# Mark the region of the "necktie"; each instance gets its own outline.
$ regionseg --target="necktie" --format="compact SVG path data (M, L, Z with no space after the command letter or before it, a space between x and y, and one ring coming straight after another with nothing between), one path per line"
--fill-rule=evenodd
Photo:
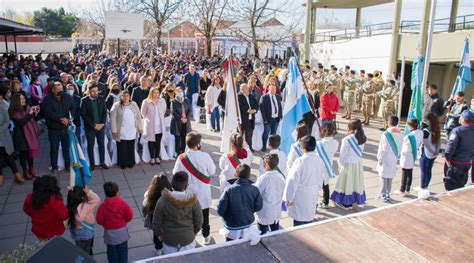
M274 115L278 115L278 112L277 103L275 99L275 96L274 95L270 95L271 99L273 103L272 103L273 105Z

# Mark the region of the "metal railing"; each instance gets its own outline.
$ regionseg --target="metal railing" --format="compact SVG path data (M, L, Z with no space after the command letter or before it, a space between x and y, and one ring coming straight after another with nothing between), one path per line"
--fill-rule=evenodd
M341 41L373 36L391 34L393 24L391 21L386 23L382 23L363 26L354 28L342 29L318 33L314 35L311 35L312 43ZM434 33L448 32L452 32L471 29L474 29L474 14L462 16L457 16L454 24L450 24L450 19L448 18L439 19L435 20L434 29ZM406 21L401 21L400 28L400 33L407 34L416 34L420 32L421 21L412 21L408 20Z

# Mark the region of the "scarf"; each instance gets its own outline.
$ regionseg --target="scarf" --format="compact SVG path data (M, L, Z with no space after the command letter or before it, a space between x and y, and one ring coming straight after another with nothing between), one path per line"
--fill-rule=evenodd
M243 159L247 158L247 153L246 149L243 149L239 150L235 150L234 152L238 159Z
M39 133L38 129L35 123L34 119L30 119L23 127L23 132L25 136L25 139L28 145L30 158L31 157L37 159L40 157L40 149L39 138L37 134ZM26 117L28 110L29 112L29 108L28 106L24 112L20 112L16 111L12 116L16 119L21 119Z

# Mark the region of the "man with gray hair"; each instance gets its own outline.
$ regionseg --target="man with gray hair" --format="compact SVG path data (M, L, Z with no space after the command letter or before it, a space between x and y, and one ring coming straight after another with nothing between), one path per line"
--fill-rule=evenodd
M253 131L255 127L255 114L258 110L259 107L258 102L254 96L250 92L250 87L245 83L240 85L240 91L238 95L238 100L240 112L241 124L241 130L248 145L251 151L253 151L252 145L252 141Z

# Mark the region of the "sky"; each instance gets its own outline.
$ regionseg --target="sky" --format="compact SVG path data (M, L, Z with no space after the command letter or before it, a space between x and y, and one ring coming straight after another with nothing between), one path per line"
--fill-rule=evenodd
M49 0L0 0L0 13L6 9L12 9L20 13L27 11L32 11L40 9L41 7L56 8L63 7L67 11L73 11L77 10L78 6L87 7L95 4L98 0L63 0L59 1ZM374 24L388 22L392 21L394 3L386 4L362 9L362 24ZM332 21L354 26L355 16L355 9L344 10L330 9L318 9L317 17L319 23L323 24L326 21ZM420 20L422 15L422 9L424 0L403 0L402 11L402 20ZM451 0L438 0L436 18L448 18L450 13ZM474 14L474 0L459 0L459 5L458 16ZM304 27L304 20L305 8L301 6L302 0L290 0L294 3L295 13L301 27ZM271 0L277 2L287 2L288 0ZM284 22L285 18L280 18Z

